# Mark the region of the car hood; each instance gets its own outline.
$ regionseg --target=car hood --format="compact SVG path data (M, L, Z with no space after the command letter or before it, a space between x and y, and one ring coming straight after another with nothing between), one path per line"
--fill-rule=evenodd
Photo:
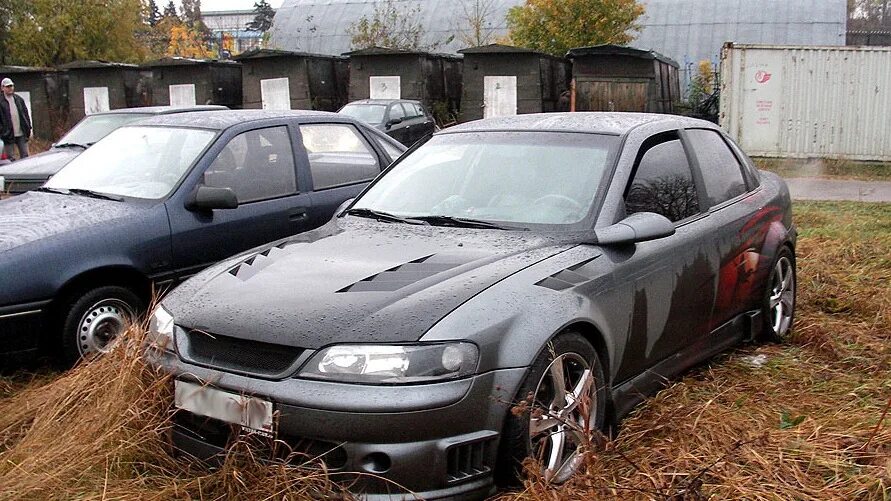
M75 148L70 149L54 149L19 160L0 168L0 175L10 178L21 178L32 179L36 178L45 179L55 174L63 167L80 154L83 150Z
M21 195L0 201L0 253L39 240L54 237L67 232L78 231L114 220L133 216L138 209L130 203L103 200L74 195L66 195L38 192L28 192Z
M350 217L345 220L336 219L321 228L255 251L215 266L177 288L162 302L181 327L199 330L218 335L310 349L336 343L415 342L442 317L497 282L575 244L530 232L449 228L383 223ZM456 339L466 333L455 332Z

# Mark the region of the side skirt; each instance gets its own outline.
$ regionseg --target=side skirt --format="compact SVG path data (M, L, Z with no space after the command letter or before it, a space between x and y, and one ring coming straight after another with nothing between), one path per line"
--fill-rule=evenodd
M653 395L670 384L672 379L692 367L741 342L754 339L762 324L761 313L756 310L743 313L712 331L709 335L657 363L644 372L613 387L612 392L612 400L614 408L614 418L617 422L648 397Z

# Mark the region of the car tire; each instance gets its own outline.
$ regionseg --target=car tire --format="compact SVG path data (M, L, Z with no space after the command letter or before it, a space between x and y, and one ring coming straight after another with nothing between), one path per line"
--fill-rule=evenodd
M764 292L761 311L763 322L762 340L773 342L785 342L789 337L794 319L797 286L796 267L794 254L789 247L783 246L772 264Z
M113 346L112 342L136 316L143 306L142 301L132 290L119 286L102 286L73 295L61 311L62 337L62 356L66 364L72 364L85 357L106 352Z
M555 337L542 351L529 369L519 389L505 423L500 446L496 474L497 483L506 486L517 486L522 478L522 463L529 456L535 457L542 462L543 474L550 482L561 483L569 479L583 463L583 457L579 453L579 446L592 443L593 433L603 431L608 394L603 371L597 352L583 336L575 332L566 332ZM575 395L587 395L589 404L573 406L565 391L561 400L556 398L557 389L553 383L561 371L564 379L564 386L576 388ZM542 402L550 404L550 416L543 410L547 408ZM553 414L559 414L563 418L553 419ZM586 428L589 434L587 438L583 435ZM582 378L588 378L583 385ZM588 422L585 427L585 413Z

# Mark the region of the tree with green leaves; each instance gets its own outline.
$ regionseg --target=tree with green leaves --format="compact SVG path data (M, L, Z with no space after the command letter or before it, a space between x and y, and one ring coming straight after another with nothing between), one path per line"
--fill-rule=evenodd
M0 5L0 64L4 65L8 63L8 43L14 15L13 10L17 5L13 2L9 2L8 6L6 3Z
M196 23L201 22L201 4L200 0L181 0L181 18L186 25L190 27L194 27Z
M270 30L273 24L273 19L275 15L275 11L266 0L260 0L254 3L254 19L246 25L247 29L264 33Z
M165 7L163 13L162 18L178 18L176 7L173 0L169 0L168 4Z
M155 0L148 0L148 2L146 5L146 15L148 24L153 27L156 26L161 19L160 11Z
M891 0L848 0L848 21L847 26L848 30L862 30L866 31L881 30L891 30Z
M137 38L137 33L145 27L142 0L30 0L20 8L12 11L6 50L11 63L36 66L51 66L84 59L98 59L128 62L139 62L146 56L146 50Z
M561 57L571 48L611 43L621 45L626 45L635 39L634 33L640 31L641 27L637 21L644 12L644 7L636 0L526 0L525 5L513 7L508 11L507 18L510 42L515 45L530 48Z
M371 18L364 16L349 26L346 30L351 37L351 48L355 50L378 46L388 48L413 50L418 49L433 50L443 43L447 43L452 40L430 44L424 44L423 40L426 32L420 20L421 6L407 9L397 5L393 0L387 0L376 4Z

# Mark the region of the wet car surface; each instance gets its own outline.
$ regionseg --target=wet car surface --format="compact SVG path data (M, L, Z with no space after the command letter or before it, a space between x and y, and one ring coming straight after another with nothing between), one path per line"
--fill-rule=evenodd
M175 446L198 457L211 458L244 433L273 437L299 451L322 456L332 471L371 473L384 480L362 478L351 488L371 498L481 497L517 480L523 458L540 457L545 475L560 483L577 471L584 434L616 421L672 377L736 343L761 339L784 339L792 325L795 295L794 229L788 191L780 177L755 170L747 157L714 124L673 116L614 113L575 113L519 116L472 122L443 131L393 165L335 218L316 230L261 246L203 271L170 293L152 315L149 333L155 360L177 376Z
M387 151L404 152L403 146L357 121L329 112L216 111L162 115L121 127L79 155L39 189L0 202L0 354L15 360L43 348L61 352L67 361L108 350L117 334L150 302L153 290L163 290L211 264L259 244L322 226L345 200L352 198L394 158Z

